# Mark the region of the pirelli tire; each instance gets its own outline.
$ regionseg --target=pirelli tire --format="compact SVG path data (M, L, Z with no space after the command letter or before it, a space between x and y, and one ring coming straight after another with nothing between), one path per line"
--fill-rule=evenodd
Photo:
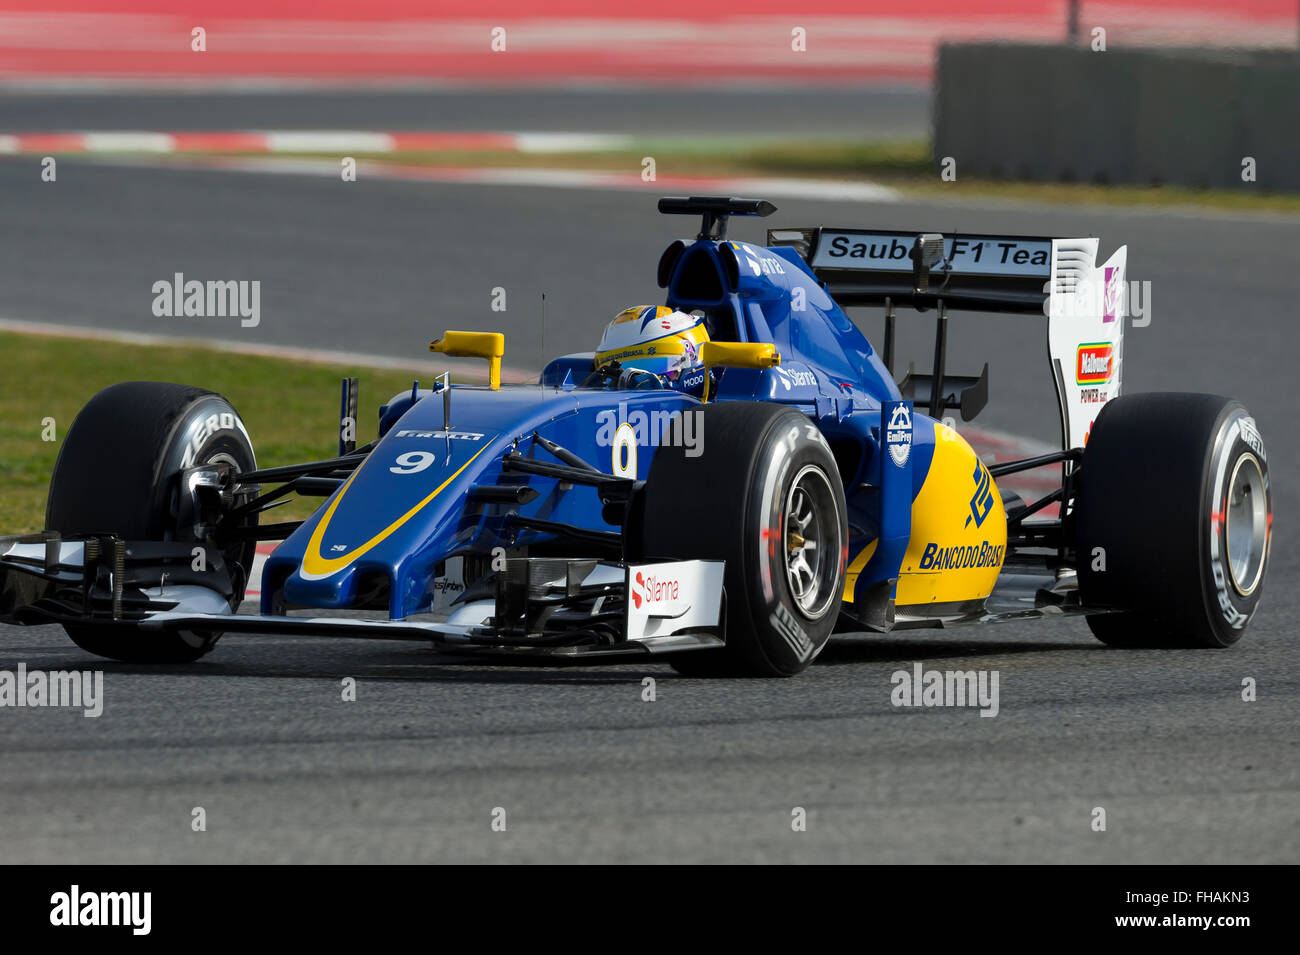
M1102 642L1119 647L1227 647L1241 639L1261 599L1271 542L1272 503L1266 450L1253 418L1241 403L1218 396L1178 393L1124 395L1106 404L1093 426L1082 462L1074 512L1080 597L1085 606L1111 608L1119 612L1088 616L1089 627Z
M842 485L833 455L819 430L806 415L783 405L722 401L686 413L703 415L695 433L701 438L694 450L670 443L656 450L646 482L640 530L641 548L648 559L725 559L725 650L682 653L670 662L681 672L697 675L793 676L808 667L824 647L839 616L847 553L847 514Z
M45 526L68 536L113 533L127 540L156 541L184 539L175 522L179 471L204 463L225 462L242 472L256 469L254 450L246 428L232 405L222 396L200 388L160 382L129 382L110 386L94 396L78 414L66 434L51 479ZM211 631L153 633L131 628L64 625L69 637L81 648L96 655L132 663L189 663L210 651L222 634ZM230 608L237 609L255 553L255 541L235 543L222 552L227 567L237 578Z

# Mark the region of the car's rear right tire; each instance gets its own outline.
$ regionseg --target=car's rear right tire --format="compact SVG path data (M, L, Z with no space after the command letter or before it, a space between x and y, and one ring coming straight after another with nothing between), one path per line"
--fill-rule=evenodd
M1260 601L1269 553L1272 512L1267 456L1253 419L1239 402L1216 396L1176 392L1124 395L1107 403L1094 424L1083 457L1074 512L1080 597L1084 605L1117 611L1087 617L1091 630L1102 642L1119 647L1227 647L1241 638Z

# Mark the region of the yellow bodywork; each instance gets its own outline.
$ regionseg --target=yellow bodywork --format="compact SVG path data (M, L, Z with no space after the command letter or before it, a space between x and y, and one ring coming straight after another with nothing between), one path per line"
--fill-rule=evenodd
M940 423L934 423L934 455L923 487L912 503L910 540L900 568L895 601L897 607L921 605L960 603L981 600L993 592L1006 552L1006 516L1000 492L988 471L969 444L956 431ZM843 601L852 602L857 579L878 547L874 539L854 556L847 569Z
M844 602L852 603L854 599L854 593L859 575L874 554L877 548L878 540L872 540L855 556L846 569L845 584L842 598Z
M1006 515L999 490L973 449L956 431L936 421L933 459L922 489L912 503L910 542L901 565L895 603L899 606L964 602L982 599L990 594L1001 570L1006 544Z

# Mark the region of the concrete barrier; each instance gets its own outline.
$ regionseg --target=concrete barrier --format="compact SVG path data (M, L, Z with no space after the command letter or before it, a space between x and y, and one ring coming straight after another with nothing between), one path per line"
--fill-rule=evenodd
M957 44L941 46L938 58L934 118L936 163L949 156L956 160L957 175L1042 181L1155 184L1300 192L1300 55L1283 51L1124 49L1101 52L1057 45ZM1243 159L1254 158L1256 182L1242 181Z

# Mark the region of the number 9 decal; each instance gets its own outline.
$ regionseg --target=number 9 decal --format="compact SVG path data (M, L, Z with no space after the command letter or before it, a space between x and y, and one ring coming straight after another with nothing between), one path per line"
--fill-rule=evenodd
M426 469L434 463L436 457L433 453L424 451L412 451L397 455L395 466L390 466L389 471L395 474L412 474L420 472Z

